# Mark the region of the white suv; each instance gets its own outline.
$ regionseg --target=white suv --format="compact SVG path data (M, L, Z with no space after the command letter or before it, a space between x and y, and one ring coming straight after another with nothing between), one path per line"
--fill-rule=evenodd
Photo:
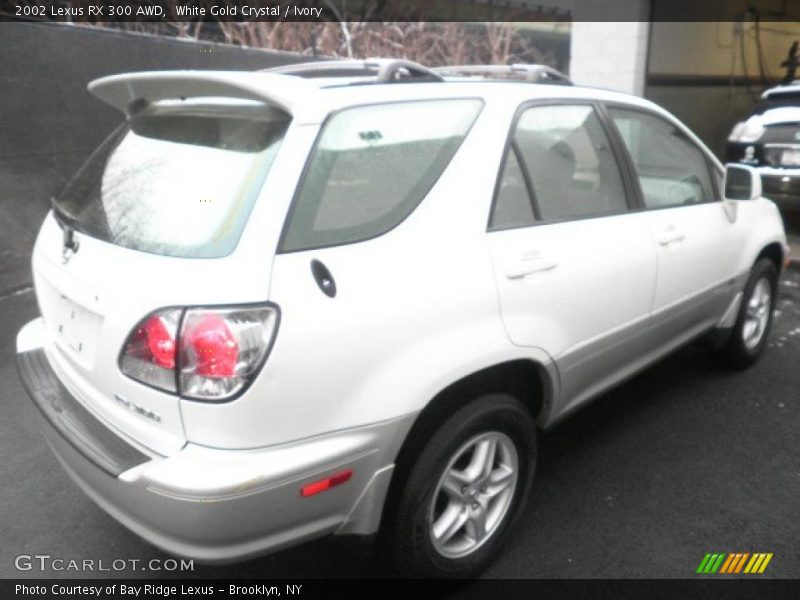
M508 67L552 84L489 80L472 70L453 77L399 60L299 65L276 72L150 72L107 77L90 83L92 93L126 113L126 121L93 155L57 201L41 228L32 260L40 317L24 326L17 338L20 373L45 425L45 437L65 469L92 499L131 530L169 553L215 562L238 560L328 534L378 534L378 542L400 573L428 577L472 576L494 557L525 502L534 472L537 432L692 339L710 333L716 349L738 368L753 364L765 346L786 248L781 218L748 167L723 167L696 137L667 112L640 97L568 85L543 68Z

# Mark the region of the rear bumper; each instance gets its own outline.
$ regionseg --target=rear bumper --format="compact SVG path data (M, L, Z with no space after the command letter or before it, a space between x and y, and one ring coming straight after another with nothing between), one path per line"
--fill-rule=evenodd
M51 367L43 350L37 349L17 354L17 363L19 374L29 396L49 427L56 432L86 460L110 476L115 477L128 470L148 461L150 457L128 443L106 427L74 398L59 381Z
M273 447L250 450L220 450L188 444L171 457L144 454L119 437L110 427L80 405L57 380L41 347L18 353L19 373L34 403L41 412L45 439L67 472L96 503L132 531L166 552L204 562L230 562L273 551L330 533L371 534L377 530L397 451L413 420L413 416ZM302 498L299 490L305 485L347 469L354 470L350 481L316 495Z

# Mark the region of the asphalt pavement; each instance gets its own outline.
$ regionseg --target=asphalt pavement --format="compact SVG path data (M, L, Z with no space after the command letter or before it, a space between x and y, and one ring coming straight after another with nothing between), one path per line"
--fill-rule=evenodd
M800 271L790 271L784 276L771 343L759 365L740 374L723 367L699 344L691 345L600 398L540 439L540 463L530 502L511 541L485 576L496 578L694 578L696 568L707 552L769 552L775 555L762 577L800 578L800 308ZM15 369L14 340L17 330L37 313L33 293L28 291L0 299L0 481L0 577L172 576L176 573L131 570L98 572L15 570L14 558L21 554L44 554L68 560L137 559L168 558L111 519L76 488L49 451L38 431L38 414L26 398ZM367 545L332 537L264 558L224 567L197 566L183 577L368 578L389 576Z

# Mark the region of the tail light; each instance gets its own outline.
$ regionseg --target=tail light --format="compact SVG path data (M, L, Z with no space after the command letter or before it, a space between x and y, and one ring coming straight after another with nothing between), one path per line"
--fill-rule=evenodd
M273 306L226 309L191 309L186 311L180 333L179 379L181 396L211 400L229 398L243 389L260 368L271 345L276 328L277 312Z
M182 311L178 309L168 309L154 312L140 322L129 336L121 356L120 365L122 372L134 379L157 388L172 392L177 392L177 383L175 374L177 337L177 331Z
M122 372L132 378L148 385L189 398L213 401L229 399L245 389L259 371L272 344L277 327L278 311L274 305L239 307L171 309L160 310L148 316L134 328L124 346L120 362Z

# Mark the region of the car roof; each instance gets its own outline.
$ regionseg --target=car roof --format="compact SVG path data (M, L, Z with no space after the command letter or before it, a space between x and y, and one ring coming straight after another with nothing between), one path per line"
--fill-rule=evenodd
M800 92L800 80L794 80L788 83L784 83L764 91L760 97L763 99L771 98L785 94L795 94Z
M469 78L444 78L439 81L369 83L362 78L321 78L311 79L279 73L243 71L199 71L160 71L127 73L100 78L89 83L89 91L102 100L129 114L140 104L154 101L208 97L229 97L275 104L290 113L299 123L321 123L330 112L353 106L368 104L430 99L463 98L479 98L487 101L517 104L534 99L596 100L634 105L664 113L657 105L639 97L600 88Z
M511 81L490 81L474 80L468 81L455 79L442 82L403 84L375 84L367 86L340 86L320 88L335 108L380 102L405 101L424 99L471 97L479 98L489 101L502 101L506 103L519 104L528 100L569 99L584 101L598 100L610 102L616 102L650 108L655 106L650 102L636 96L599 88L576 86L560 86Z

